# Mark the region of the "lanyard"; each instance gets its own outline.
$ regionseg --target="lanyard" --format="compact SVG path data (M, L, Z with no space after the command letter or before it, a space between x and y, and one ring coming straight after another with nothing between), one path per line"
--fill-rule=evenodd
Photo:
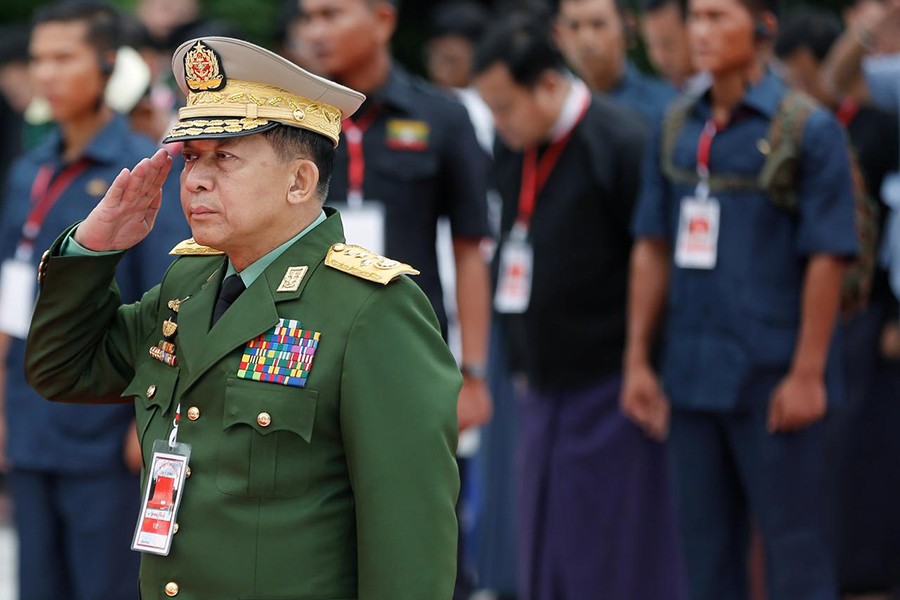
M840 104L835 114L836 118L844 127L846 129L858 113L860 109L859 103L851 97L847 97Z
M49 165L43 165L36 176L31 189L30 200L32 207L22 228L22 236L16 254L20 260L30 260L35 240L38 236L48 214L63 193L68 187L89 165L89 160L81 159L63 169L54 180L53 175L53 167Z
M342 125L346 137L348 153L348 204L357 209L363 202L363 186L365 174L365 163L363 143L364 134L374 122L380 113L380 107L373 106L362 115L355 120L349 117L343 120Z
M588 96L575 123L568 133L556 141L550 144L538 161L537 149L533 148L526 151L523 158L522 175L519 199L519 212L515 224L525 232L529 228L537 198L553 171L562 153L573 136L575 128L581 121L586 113L590 103L590 96Z
M697 188L697 196L702 199L708 198L709 192L709 184L710 170L709 166L711 147L713 140L718 132L722 131L725 127L717 124L715 120L711 118L705 124L701 132L697 148L697 172L700 179Z

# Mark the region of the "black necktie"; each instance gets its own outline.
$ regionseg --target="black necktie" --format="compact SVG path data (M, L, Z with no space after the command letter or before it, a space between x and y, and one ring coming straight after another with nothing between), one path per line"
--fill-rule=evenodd
M212 321L213 326L217 322L222 315L227 309L245 289L245 285L238 274L232 274L224 279L220 291L214 310Z

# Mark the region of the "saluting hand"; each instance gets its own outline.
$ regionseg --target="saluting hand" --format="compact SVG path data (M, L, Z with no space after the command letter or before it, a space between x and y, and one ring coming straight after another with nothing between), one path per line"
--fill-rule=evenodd
M142 241L152 229L161 204L162 194L161 186L171 170L172 160L165 150L160 149L150 158L144 158L130 171L124 168L114 180L108 191L88 216L77 228L74 234L75 241L89 250L98 251L116 251L130 248Z

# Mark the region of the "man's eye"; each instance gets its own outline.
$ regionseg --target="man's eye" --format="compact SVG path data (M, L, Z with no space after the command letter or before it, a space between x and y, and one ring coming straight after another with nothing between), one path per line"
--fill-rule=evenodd
M184 157L185 162L192 162L196 160L197 156L196 154L188 153L182 153L183 159Z
M216 158L220 160L227 159L232 157L233 156L228 153L224 152L217 152L216 154Z

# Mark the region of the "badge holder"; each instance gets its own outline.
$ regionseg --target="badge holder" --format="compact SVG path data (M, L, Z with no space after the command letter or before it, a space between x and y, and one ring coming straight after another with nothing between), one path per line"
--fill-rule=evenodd
M497 289L494 300L494 307L500 314L523 314L529 307L533 274L533 249L527 238L528 229L525 224L518 222L514 226L507 241L501 246Z
M717 199L709 196L709 178L708 173L702 174L693 197L682 198L675 253L675 265L681 268L710 270L715 268L717 261L717 250L720 219L720 205Z
M31 248L22 244L17 250L15 258L5 260L0 267L0 331L20 339L26 339L35 305L35 289L37 278L37 269L31 262Z
M169 554L176 525L176 516L182 499L182 495L191 449L189 444L175 443L172 447L166 440L156 440L153 445L153 451L148 474L148 479L139 517L131 548L137 551L165 556Z

